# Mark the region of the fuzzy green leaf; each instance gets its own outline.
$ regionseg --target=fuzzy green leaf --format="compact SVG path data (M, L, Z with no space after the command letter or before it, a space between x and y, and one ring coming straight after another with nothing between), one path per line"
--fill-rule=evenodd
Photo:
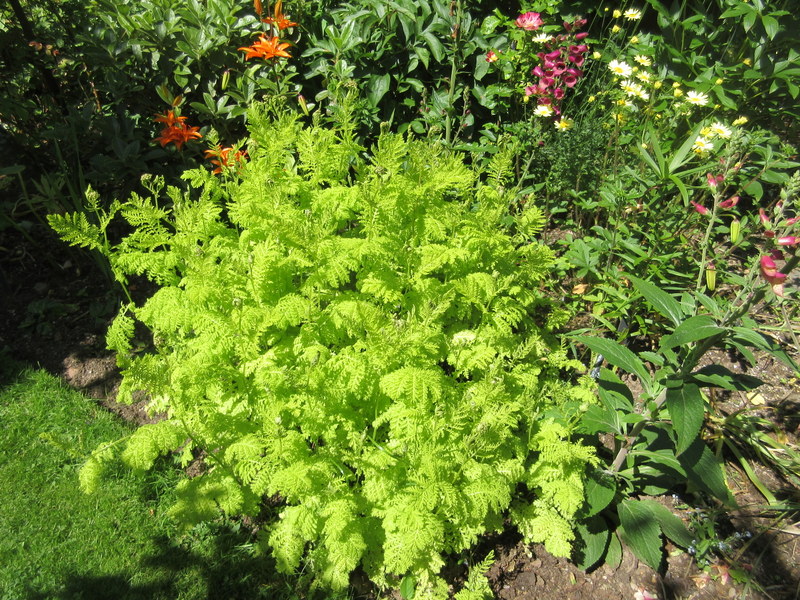
M686 383L676 388L668 388L666 392L666 406L672 420L673 426L677 435L676 455L680 455L691 445L698 436L705 417L705 402L697 385L690 383Z

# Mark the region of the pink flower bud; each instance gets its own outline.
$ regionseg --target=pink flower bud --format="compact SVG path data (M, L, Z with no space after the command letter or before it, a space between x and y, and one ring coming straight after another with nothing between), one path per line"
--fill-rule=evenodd
M770 220L768 216L766 214L763 208L759 208L759 216L762 223L767 228L770 224Z
M794 246L800 243L800 238L793 236L782 237L777 239L777 244L781 246Z
M710 188L716 188L718 184L722 183L724 180L724 175L719 175L715 176L710 173L707 173L707 181Z
M786 224L788 226L795 225L793 224L797 223L799 219L800 221L800 217L794 217L787 219Z
M589 33L587 32L576 33L575 38L577 40L582 40L589 36Z
M709 212L707 208L702 205L701 205L694 201L690 201L690 202L694 207L697 212L703 215L705 215Z
M728 199L720 202L719 207L722 208L730 208L734 207L738 204L739 200L739 196L733 196Z

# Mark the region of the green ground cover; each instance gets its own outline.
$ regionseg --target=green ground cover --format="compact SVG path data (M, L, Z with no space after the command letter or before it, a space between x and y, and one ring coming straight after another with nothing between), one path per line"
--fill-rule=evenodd
M123 469L94 495L84 495L77 486L77 471L85 456L102 441L117 439L131 429L93 401L68 388L43 371L25 369L6 373L0 392L0 529L0 597L4 600L40 598L176 598L187 599L218 597L279 597L281 582L266 585L271 574L263 558L258 567L248 550L246 534L239 531L235 522L199 526L182 535L165 515L177 475L176 469L166 463L152 472L139 475Z

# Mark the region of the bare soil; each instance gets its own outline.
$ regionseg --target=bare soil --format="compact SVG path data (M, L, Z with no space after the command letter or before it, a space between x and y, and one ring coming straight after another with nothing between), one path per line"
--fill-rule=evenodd
M659 574L625 550L620 564L583 572L567 560L553 557L538 545L527 546L514 531L495 537L488 537L474 553L477 562L493 549L497 559L487 574L497 598L540 600L600 600L611 599L708 600L733 598L759 600L800 600L800 529L797 514L763 512L765 499L733 460L728 467L729 484L741 508L725 514L713 506L698 506L696 500L666 496L657 498L688 523L702 514L715 523L720 536L733 539L738 531L741 542L702 570L693 557L667 543L666 569ZM114 357L105 349L104 334L118 303L108 299L109 283L84 253L72 251L43 230L35 247L11 229L0 233L0 360L6 358L42 367L128 421L141 425L157 419L144 411L144 401L128 406L114 402L120 378ZM770 421L775 435L795 445L800 431L800 386L794 374L781 363L765 355L754 368L733 357L720 352L708 355L707 361L745 371L766 381L755 398L736 393L715 399L721 411L753 410ZM798 489L764 467L756 466L758 475L781 500L800 502ZM454 592L464 580L464 568L453 565ZM356 584L353 590L354 597L375 597L374 592Z

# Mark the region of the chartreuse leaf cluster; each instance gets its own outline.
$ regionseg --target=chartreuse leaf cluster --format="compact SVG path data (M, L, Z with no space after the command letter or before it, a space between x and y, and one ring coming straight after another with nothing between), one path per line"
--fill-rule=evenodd
M188 461L196 448L205 451L206 472L179 485L174 514L189 523L211 518L221 509L230 514L255 514L265 497L281 498L282 506L265 527L265 540L282 571L311 567L320 586L343 589L358 566L382 587L414 580L417 597L445 598L448 587L438 575L446 555L470 548L484 532L500 530L509 517L529 541L542 542L553 554L568 556L577 514L584 502L584 478L594 452L574 439L573 426L594 395L590 378L574 376L580 364L569 360L548 332L565 317L538 289L552 271L553 252L533 238L544 219L533 205L514 215L503 189L509 169L497 163L488 179L439 144L386 133L366 152L342 129L300 125L292 115L271 116L258 106L250 110L250 160L240 173L220 178L200 169L185 173L191 189L131 198L117 208L131 232L106 252L119 279L142 273L160 285L144 305L125 305L107 335L123 369L122 400L143 389L168 418L92 455L80 479L87 489L97 484L105 466L119 457L134 469L147 469L159 454L180 450ZM68 215L50 221L66 239L80 240L92 232ZM135 355L131 341L137 321L152 331L154 352Z

